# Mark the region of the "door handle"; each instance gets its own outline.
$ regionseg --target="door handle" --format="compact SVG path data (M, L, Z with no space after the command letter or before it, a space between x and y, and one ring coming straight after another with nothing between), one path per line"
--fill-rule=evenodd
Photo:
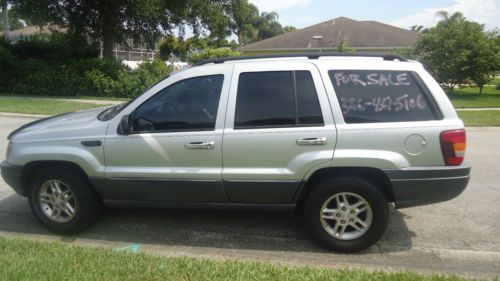
M305 138L299 139L296 141L297 145L325 145L327 142L327 138L325 137L312 137L310 138Z
M213 149L215 146L215 142L213 141L209 141L207 142L193 142L187 143L183 146L188 149Z

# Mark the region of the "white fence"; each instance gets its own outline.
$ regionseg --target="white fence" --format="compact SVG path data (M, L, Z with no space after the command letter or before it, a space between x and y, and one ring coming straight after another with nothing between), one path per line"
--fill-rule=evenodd
M128 60L126 61L138 61L151 60L158 59L160 54L156 51L145 49L123 50L115 49L113 51L114 58L120 61ZM102 58L102 48L101 51L100 57Z

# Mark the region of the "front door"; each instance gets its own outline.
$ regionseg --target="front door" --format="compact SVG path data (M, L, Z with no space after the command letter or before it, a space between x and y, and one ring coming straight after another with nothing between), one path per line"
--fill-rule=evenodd
M172 82L137 106L131 113L132 134L120 135L114 127L109 129L110 134L105 141L106 178L108 185L107 190L114 199L122 200L201 203L222 203L227 201L221 182L222 158L222 135L228 89L232 67L221 67L216 70L206 70L198 75L179 73L170 78Z
M248 65L236 65L233 72L228 107L228 113L223 141L223 182L225 191L230 201L234 203L278 204L291 204L306 173L315 166L331 161L336 140L336 131L328 100L321 78L315 65L308 63L291 63L276 62Z

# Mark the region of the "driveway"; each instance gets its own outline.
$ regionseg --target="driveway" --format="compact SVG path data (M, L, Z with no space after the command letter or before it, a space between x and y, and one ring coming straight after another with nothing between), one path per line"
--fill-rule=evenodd
M126 247L134 242L134 249L167 256L188 256L227 259L234 258L292 264L306 264L324 266L346 266L389 270L410 269L426 273L433 272L448 272L477 277L500 276L500 128L468 128L468 149L466 158L473 166L471 182L465 192L454 200L434 205L398 210L392 208L389 228L381 242L363 253L345 255L326 252L312 242L300 221L300 215L292 213L273 213L263 212L145 209L108 209L91 229L79 235L62 237L49 232L39 225L31 214L26 199L16 195L0 178L0 235L25 237L37 239L62 241L75 244L95 245L116 248ZM10 131L35 119L0 116L0 159L5 155L6 137Z

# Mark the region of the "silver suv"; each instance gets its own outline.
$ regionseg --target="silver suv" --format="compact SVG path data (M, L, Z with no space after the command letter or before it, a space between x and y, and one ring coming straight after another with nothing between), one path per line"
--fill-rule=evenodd
M386 230L388 219L388 203L394 203L397 209L449 200L462 193L469 180L470 166L462 164L466 143L464 126L443 90L420 63L392 55L347 55L316 53L309 54L230 58L208 60L173 75L154 85L139 97L123 105L60 115L36 121L12 132L6 159L1 165L2 177L17 193L27 197L35 217L49 229L58 233L72 233L84 230L95 220L102 205L131 205L184 208L189 207L243 209L301 209L308 227L317 241L327 248L336 251L359 251L377 242Z

